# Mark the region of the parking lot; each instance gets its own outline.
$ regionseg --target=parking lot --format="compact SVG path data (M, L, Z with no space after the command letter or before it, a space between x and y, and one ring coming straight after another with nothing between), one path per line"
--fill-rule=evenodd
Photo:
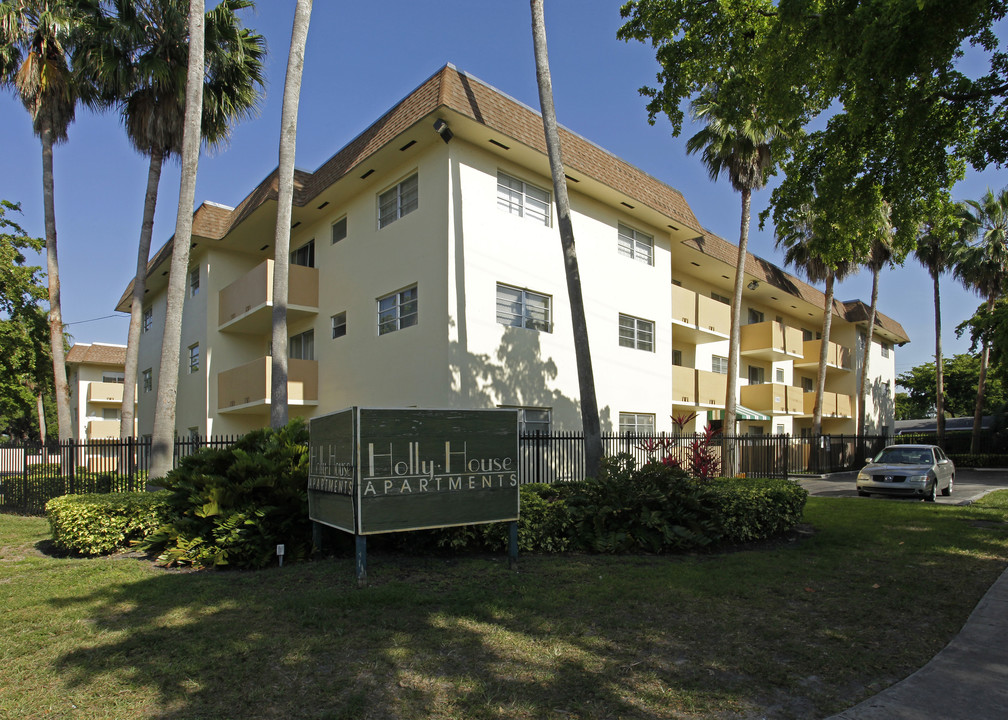
M1008 489L1008 469L990 469L974 470L965 468L956 470L953 492L950 497L939 496L936 502L944 504L967 504L994 490ZM798 482L813 496L822 497L858 497L855 486L856 472L845 472L829 475L822 478L817 477L809 478L797 477ZM874 494L870 499L874 500L915 501L910 498L887 498Z

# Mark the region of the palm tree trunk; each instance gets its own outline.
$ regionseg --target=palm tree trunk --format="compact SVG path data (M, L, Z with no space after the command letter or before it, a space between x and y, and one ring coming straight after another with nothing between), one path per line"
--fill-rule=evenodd
M42 392L37 393L37 411L40 436L40 441L44 446L46 435L46 424Z
M830 272L826 281L826 291L824 305L823 327L813 413L812 433L815 438L822 434L822 408L828 356L828 349L833 307L835 274Z
M287 308L289 284L289 247L294 184L293 180L299 100L306 43L313 0L298 0L296 4L283 98L278 169L278 206L275 233L275 251L273 277L271 403L270 407L271 427L277 429L287 424L289 415L288 398Z
M979 451L979 437L981 432L985 387L985 383L989 360L989 341L985 338L982 345L981 362L979 374L977 398L975 406L973 428L970 449L970 453L976 455ZM993 312L996 298L992 294L987 301L987 309L989 314Z
M561 242L570 304L574 345L578 374L585 449L585 472L588 477L597 477L601 467L602 449L600 426L586 320L566 183L554 104L548 57L543 7L543 0L530 0L534 49L538 86L547 151L549 158L557 208L557 219Z
M744 282L744 274L751 213L751 189L746 188L741 191L742 205L741 209L740 232L731 308L731 320L729 340L728 371L726 389L724 423L722 431L725 436L737 434L736 426L737 410L737 395L739 368L742 297ZM728 466L725 470L725 475L734 476L737 472L737 459L733 451L736 446L732 445L727 447Z
M147 269L158 191L164 156L163 150L153 148L150 156L148 178L141 229L138 245L137 262L132 294L130 322L128 331L124 378L123 400L121 410L120 438L124 439L134 436L134 426L139 344L141 331Z
M867 394L868 384L868 374L870 362L870 354L873 338L877 307L880 269L876 267L872 267L873 279L868 324L862 362L861 379L858 400L858 418L857 435L862 438L865 434L866 422Z
M60 441L66 441L72 438L72 421L69 408L69 391L65 363L65 341L61 310L61 301L54 202L53 133L50 120L44 119L41 131L44 214L46 237L46 251L48 282L50 343L53 363L54 383L54 390L56 398L58 431Z
M189 19L189 50L182 155L182 168L178 210L167 294L167 306L160 364L151 453L150 480L162 478L171 470L175 432L175 418L181 335L182 313L191 242L196 180L201 139L202 97L204 66L204 0L190 0Z
M934 291L935 321L936 406L936 420L937 442L944 450L945 444L944 384L943 379L943 362L941 332L941 310L939 280L939 273L932 272Z

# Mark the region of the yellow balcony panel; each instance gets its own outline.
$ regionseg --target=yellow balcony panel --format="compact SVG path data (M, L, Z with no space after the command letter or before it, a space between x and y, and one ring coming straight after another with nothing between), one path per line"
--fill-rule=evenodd
M271 332L273 300L272 296L273 276L273 260L268 259L220 291L218 295L218 329L222 332L253 334L267 334ZM289 323L316 315L318 311L318 296L319 274L317 269L291 264L289 268L289 282L287 315Z
M88 384L87 399L88 403L103 405L121 405L123 398L123 393L124 385L121 383L105 382L92 382Z
M261 357L253 361L218 374L218 411L224 413L247 414L268 414L270 405L272 361L271 357ZM290 406L318 406L318 365L317 361L290 359L288 363L288 402Z
M704 341L708 342L713 338L725 339L729 337L731 322L731 309L729 305L702 294L697 294L697 330L707 336Z
M822 404L822 418L852 418L853 401L849 395L826 391L823 395ZM803 417L813 417L816 392L804 392L803 397Z
M827 352L827 372L839 371L848 372L852 369L852 354L848 348L830 341ZM822 340L811 340L803 342L803 357L794 361L794 367L809 369L818 368L822 344Z
M89 420L86 425L86 435L89 440L112 438L118 438L120 433L120 420L113 420L96 419L94 420Z
M724 408L727 387L727 375L703 370L696 370L697 394L697 405L706 408Z
M695 406L697 401L697 371L692 368L680 366L672 366L672 406Z
M770 415L800 415L803 409L801 388L799 388L778 383L767 383L763 384L741 386L741 404L758 412Z
M771 361L790 360L803 357L803 343L801 330L777 321L766 321L742 326L740 336L740 355Z

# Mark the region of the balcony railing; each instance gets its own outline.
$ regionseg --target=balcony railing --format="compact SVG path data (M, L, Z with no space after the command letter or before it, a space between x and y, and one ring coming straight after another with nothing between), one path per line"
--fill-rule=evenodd
M222 332L257 334L266 334L271 331L272 325L273 260L268 259L258 265L243 276L219 292L218 329ZM288 322L316 315L318 311L318 296L319 274L317 269L291 264L289 268Z
M120 433L120 420L95 419L87 421L86 428L87 439L91 440L109 438L118 438Z
M837 370L850 371L852 367L852 355L849 348L829 341L827 352L827 370ZM794 365L797 368L801 367L806 368L818 367L822 343L822 339L803 341L803 357L795 360Z
M730 306L708 297L672 284L671 290L673 332L676 338L695 344L699 342L709 342L713 340L727 338L730 330Z
M272 361L270 357L261 357L251 362L219 373L217 377L218 412L257 414L268 413L271 396L271 383ZM288 403L293 406L314 406L318 404L318 362L309 360L289 359L288 364Z
M727 375L703 370L696 370L697 390L697 405L706 408L724 408L727 388Z
M692 368L681 366L672 366L672 405L695 406L697 401L697 371Z
M801 415L803 410L803 394L801 388L791 386L778 383L767 383L742 386L740 391L742 405L758 412L770 415Z
M853 404L851 396L832 392L824 391L822 405L822 418L853 418ZM803 415L807 417L813 417L816 392L804 392L803 397Z
M771 361L776 361L800 358L804 356L802 333L800 329L789 326L785 323L777 321L766 321L742 326L740 337L740 351L743 356L765 359Z
M124 386L122 383L104 382L92 382L88 384L87 397L87 402L95 404L121 404L123 399L123 390Z

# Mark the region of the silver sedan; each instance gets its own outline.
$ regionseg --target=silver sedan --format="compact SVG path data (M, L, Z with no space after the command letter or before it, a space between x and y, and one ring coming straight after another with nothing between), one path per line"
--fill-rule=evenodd
M955 472L954 463L948 458L940 447L932 445L891 445L883 449L876 458L862 469L857 475L856 486L859 495L880 494L917 497L933 502L939 490L944 497L952 494Z

